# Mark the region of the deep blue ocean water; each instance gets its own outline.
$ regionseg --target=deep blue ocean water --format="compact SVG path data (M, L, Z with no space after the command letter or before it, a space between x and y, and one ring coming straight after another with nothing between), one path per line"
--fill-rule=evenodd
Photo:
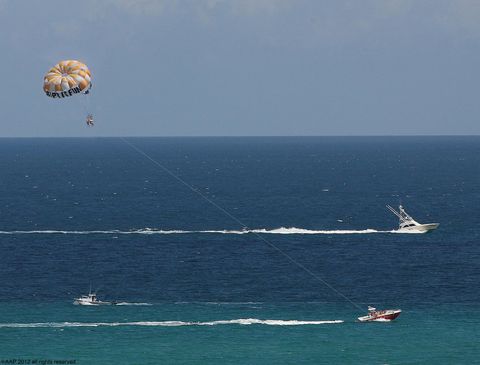
M0 139L0 360L76 360L76 364L324 364L480 364L480 208L480 137L317 137L311 138L126 138L70 139ZM401 202L419 222L440 222L439 229L427 235L391 233L399 222L385 207L386 203L396 206ZM362 324L355 321L369 306L404 310L395 322ZM91 285L101 298L124 302L122 306L94 307L73 306L74 298L89 291ZM349 299L328 288L323 280Z

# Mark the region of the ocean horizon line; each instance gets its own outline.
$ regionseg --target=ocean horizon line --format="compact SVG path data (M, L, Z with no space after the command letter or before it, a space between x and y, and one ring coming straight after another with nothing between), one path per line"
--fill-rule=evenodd
M433 138L447 138L451 137L458 138L476 138L480 137L480 134L404 134L392 135L388 134L370 135L337 135L331 134L333 135L195 135L191 136L177 135L134 135L110 136L106 135L90 136L0 136L0 139L117 139L126 138L145 139L149 138L180 139L210 139L221 139L262 138L270 138L274 139L281 138L290 138L294 139L301 138L381 138L416 138L420 137Z

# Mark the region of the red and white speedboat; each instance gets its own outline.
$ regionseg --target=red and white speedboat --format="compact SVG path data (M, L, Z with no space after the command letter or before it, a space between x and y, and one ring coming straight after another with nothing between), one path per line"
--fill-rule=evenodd
M370 322L374 321L381 322L387 322L391 321L395 319L400 315L401 311L400 309L396 309L378 310L376 308L368 306L368 315L361 317L357 318L361 322Z

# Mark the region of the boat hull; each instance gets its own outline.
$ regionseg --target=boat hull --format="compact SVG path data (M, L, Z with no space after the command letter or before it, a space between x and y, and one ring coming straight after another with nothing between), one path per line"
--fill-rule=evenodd
M427 233L438 228L439 224L437 223L430 223L428 224L421 224L410 227L406 227L398 229L397 232L402 233Z
M95 301L93 302L91 301L75 300L73 304L77 305L90 306L110 305L114 305L114 303L113 302Z

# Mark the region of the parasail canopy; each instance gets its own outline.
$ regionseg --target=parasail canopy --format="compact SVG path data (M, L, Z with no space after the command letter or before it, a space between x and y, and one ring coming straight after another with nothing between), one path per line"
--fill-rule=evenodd
M72 96L80 93L87 94L92 86L91 81L91 74L87 66L82 62L75 60L63 60L50 69L44 77L44 83L43 88L47 96L54 98L63 98Z

